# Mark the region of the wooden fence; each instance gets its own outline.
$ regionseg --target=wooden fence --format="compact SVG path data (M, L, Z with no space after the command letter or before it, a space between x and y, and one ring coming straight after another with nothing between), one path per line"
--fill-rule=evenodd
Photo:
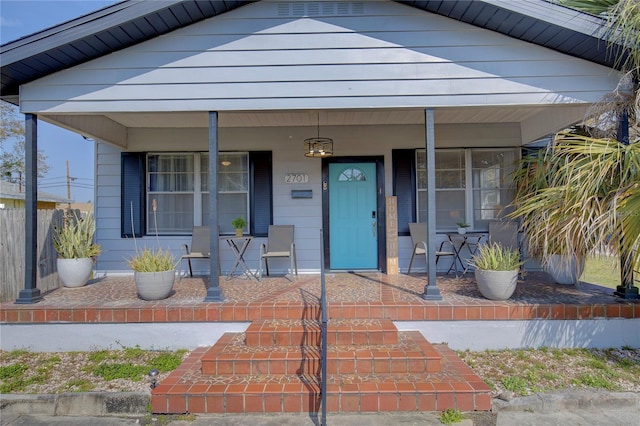
M24 287L25 261L25 209L0 209L0 301L4 302L14 300L18 297L19 293ZM37 233L37 286L42 293L58 288L62 285L58 277L56 266L57 255L52 243L52 237L54 226L62 224L64 210L38 210Z

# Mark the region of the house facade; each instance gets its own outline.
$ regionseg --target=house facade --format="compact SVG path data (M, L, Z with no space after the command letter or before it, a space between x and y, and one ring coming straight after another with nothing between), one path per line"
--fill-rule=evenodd
M95 210L98 242L104 248L95 266L102 273L128 272L126 261L136 245L156 246L156 237L178 255L196 225L211 225L216 235L232 234L231 219L241 215L249 221L245 232L255 237L244 256L252 269L258 266L258 244L265 242L269 224L294 224L298 266L302 272L319 272L322 249L326 268L333 271L372 270L387 272L390 249L401 272L407 268L412 250L407 224L430 218L437 245L462 222L470 223L472 231L487 232L489 221L501 218L512 197L510 174L524 146L581 120L589 107L618 86L621 76L609 61L598 33L600 19L538 0L511 2L299 1L266 0L255 2L122 2L74 25L67 23L34 41L37 50L55 49L65 67L3 85L3 98L20 105L21 111L96 140ZM27 64L34 55L21 40L3 46L3 71L13 64ZM305 157L304 139L322 136L333 140L333 155L325 158ZM234 255L215 238L211 253L219 251L222 273L231 267ZM99 50L103 53L77 60L75 50ZM194 264L196 272L208 273L215 261ZM389 248L388 232L397 237L397 247ZM286 260L273 268L287 269Z

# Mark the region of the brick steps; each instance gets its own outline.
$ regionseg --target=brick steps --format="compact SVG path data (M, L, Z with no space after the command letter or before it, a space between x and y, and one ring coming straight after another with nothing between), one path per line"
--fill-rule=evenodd
M278 345L286 346L307 345L320 346L321 331L319 321L309 320L281 320L277 321L271 320L256 320L246 330L246 345L252 347ZM329 345L355 345L364 344L372 345L397 343L397 329L390 320L332 320L328 328L327 341Z
M320 329L316 321L263 320L252 323L246 333L226 333L212 348L197 348L185 362L152 391L152 410L156 413L263 413L316 412L320 407ZM329 344L327 349L327 412L430 411L457 408L461 410L489 410L491 405L490 389L445 345L432 345L418 332L399 332L389 320L331 320L328 328Z
M239 344L242 340L241 335L226 334L201 359L203 375L252 375L303 374L314 375L320 371L320 350L314 346L262 346L253 351L243 351ZM440 356L422 336L416 339L414 334L403 334L399 345L396 332L396 344L383 346L363 345L359 348L352 345L327 345L327 374L384 374L388 373L401 374L440 371Z

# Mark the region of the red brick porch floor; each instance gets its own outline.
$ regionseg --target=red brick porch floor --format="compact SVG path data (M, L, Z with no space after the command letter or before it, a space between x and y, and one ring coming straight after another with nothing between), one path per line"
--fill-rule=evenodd
M529 273L524 281L519 281L516 291L509 301L491 301L483 298L477 290L472 273L460 278L449 276L438 276L438 286L443 297L443 301L426 301L421 298L426 279L424 275L387 275L379 273L345 273L327 274L326 283L329 318L374 318L396 320L506 320L541 319L640 318L640 302L623 300L613 295L613 290L587 283L571 286L553 284L545 272ZM169 298L159 301L145 301L138 298L132 276L113 276L97 279L80 288L61 288L45 293L43 301L32 305L17 305L11 302L0 303L0 323L34 323L57 322L106 323L227 321L251 321L259 319L298 319L310 316L309 311L317 308L320 289L320 275L300 275L294 283L282 277L266 277L261 282L239 278L228 280L221 278L221 287L226 301L219 303L203 302L209 278L187 278L175 283L174 292Z

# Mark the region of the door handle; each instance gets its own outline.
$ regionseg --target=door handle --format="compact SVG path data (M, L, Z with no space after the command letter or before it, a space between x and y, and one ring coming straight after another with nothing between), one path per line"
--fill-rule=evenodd
M372 221L372 234L374 238L377 236L377 221L373 220L375 221Z

